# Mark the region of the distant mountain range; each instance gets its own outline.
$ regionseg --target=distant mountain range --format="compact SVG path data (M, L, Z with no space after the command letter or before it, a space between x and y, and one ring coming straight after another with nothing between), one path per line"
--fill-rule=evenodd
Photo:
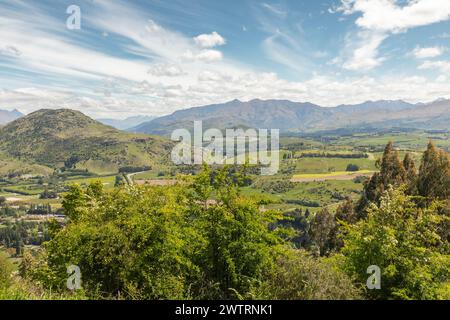
M113 127L120 130L124 130L132 128L137 126L143 123L149 122L157 117L143 116L133 116L122 120L114 119L98 119L96 120L102 123Z
M132 129L135 133L125 132L104 124L92 119L78 111L67 109L59 109L55 110L43 109L24 116L18 111L0 111L2 121L18 118L0 128L0 175L15 173L21 174L35 172L45 174L50 173L56 168L67 166L99 173L115 173L120 168L126 166L140 167L149 166L159 167L167 164L174 142L162 137L147 134L169 135L175 129L182 128L191 129L195 120L203 120L204 129L213 127L221 129L240 127L266 128L270 129L279 128L283 132L309 132L347 128L363 129L416 128L421 129L448 130L450 121L450 100L440 99L428 104L412 104L402 101L378 101L368 102L357 105L341 105L334 108L325 108L309 103L299 103L283 100L254 100L247 102L236 100L225 103L177 111L171 115L151 120Z
M38 165L50 168L60 168L70 163L70 166L80 169L87 169L92 172L104 173L117 172L120 167L127 166L152 166L167 163L173 143L162 137L124 132L96 121L78 111L67 109L50 110L42 109L22 117L0 128L0 163L3 158L5 163L10 164L20 161L32 165Z
M286 100L262 100L257 99L246 102L235 100L221 104L215 104L176 111L170 115L158 118L147 116L134 116L122 120L110 119L98 119L97 121L120 130L125 130L130 132L163 135L168 136L174 130L180 128L192 129L194 121L202 120L204 128L217 128L221 129L238 127L249 128L265 128L272 129L277 128L285 133L309 132L347 128L356 129L375 128L379 129L400 128L410 128L444 130L449 129L450 117L450 100L440 99L430 103L411 104L401 100L391 100L369 101L360 104L350 105L340 105L336 107L328 108L309 103L294 102ZM19 110L10 111L0 110L0 127L24 116Z
M261 100L257 99L246 102L235 100L222 104L216 104L177 111L170 115L158 118L130 129L133 132L149 133L163 135L169 135L175 129L182 128L191 129L195 120L202 120L205 128L216 128L220 129L238 127L267 128L272 129L277 128L284 132L310 132L314 131L344 128L388 128L392 127L434 129L449 129L450 117L450 100L440 99L428 104L412 104L400 100L390 101L386 100L376 101L370 101L355 105L342 105L332 108L326 108L310 103L301 103L284 100Z
M1 110L0 111L0 125L3 125L15 120L23 116L23 114L19 111L15 109L13 111Z

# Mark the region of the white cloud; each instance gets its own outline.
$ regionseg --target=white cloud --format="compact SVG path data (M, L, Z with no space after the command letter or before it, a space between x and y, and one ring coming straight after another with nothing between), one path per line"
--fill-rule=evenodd
M419 66L419 69L427 70L431 69L435 69L440 71L446 73L450 72L450 62L448 61L425 61L424 63Z
M441 55L445 52L445 48L439 47L428 47L424 48L418 47L414 49L412 53L416 58L421 59L432 58L437 57Z
M135 114L163 115L188 107L218 103L237 98L246 101L256 98L265 99L286 99L296 101L308 101L326 106L382 99L407 99L413 102L433 100L437 97L450 95L450 84L441 79L431 80L421 77L369 77L313 76L307 81L289 81L282 79L275 73L256 72L236 61L225 59L220 51L198 47L191 38L164 27L127 3L116 1L94 1L100 8L86 11L84 15L85 22L109 34L121 52L115 55L95 50L77 37L71 37L60 30L60 22L39 14L26 20L21 18L21 14L1 11L0 24L5 27L0 28L1 49L11 45L22 53L18 56L0 57L0 67L8 66L21 72L11 79L10 74L0 74L0 83L2 87L17 89L0 90L0 108L14 109L29 112L42 108L73 108L95 117L111 117L122 118ZM307 66L299 52L316 52L304 47L302 35L295 33L284 25L279 32L272 26L267 25L268 37L264 48L271 58L296 70L301 70ZM370 67L383 62L376 52L385 35L374 32L368 43L359 43L355 50L360 63L346 66L357 69ZM438 68L445 75L450 68L443 63L432 66L430 61L424 68ZM125 58L127 52L135 55L132 60ZM40 83L40 76L51 81ZM337 63L345 63L339 59L332 59ZM43 30L42 21L48 21Z
M326 106L335 106L340 104L357 103L369 100L392 99L402 99L412 102L424 102L434 100L438 97L448 97L450 92L450 83L441 77L435 80L430 80L424 77L407 77L395 76L378 78L368 77L360 77L338 78L322 76L315 76L307 81L299 82L292 82L280 78L274 73L247 73L240 75L232 75L208 70L200 73L197 80L186 86L178 84L170 85L157 82L151 82L145 81L138 83L131 81L124 81L109 83L108 87L114 91L112 96L79 95L69 91L65 91L36 88L17 89L12 91L4 90L0 92L0 108L6 107L11 110L17 108L23 112L30 112L40 108L74 108L94 117L112 117L123 118L127 116L139 114L160 115L172 113L173 111L189 107L220 103L238 98L243 101L255 99L285 99L295 101L307 101Z
M183 59L193 61L201 61L209 63L209 62L213 62L220 61L224 58L222 52L215 50L202 50L196 53L195 53L190 50L187 50L182 56Z
M360 45L354 49L348 60L344 65L347 69L358 69L357 66L362 66L364 70L368 70L380 65L383 61L383 58L378 58L379 53L378 50L383 41L391 35L406 31L412 28L429 25L450 19L450 1L446 0L408 0L405 5L400 5L397 0L341 0L341 6L334 8L329 12L341 12L345 15L360 14L354 23L360 28L359 37ZM369 39L369 43L364 42L367 37Z
M201 82L206 82L211 81L215 82L220 81L228 81L232 79L231 77L215 72L210 72L212 71L205 70L199 74L198 79Z
M226 44L226 40L219 34L216 32L214 32L210 34L202 34L194 38L194 42L199 46L203 48L210 48L223 45Z
M363 40L364 44L358 44L358 46L352 50L352 57L343 64L343 68L350 70L359 70L363 71L372 69L380 65L386 59L378 56L378 49L382 42L386 39L386 35L377 33L369 33L363 32L366 34L360 33L359 35Z
M450 2L447 0L409 0L406 5L402 6L398 5L396 0L342 0L342 6L338 9L347 15L360 12L363 15L356 20L356 24L360 27L368 30L372 30L382 32L391 32L395 33L402 32L414 27L423 26L448 20L450 17Z
M152 66L151 67L148 72L149 73L155 76L159 76L176 77L183 75L185 75L185 73L181 67L177 65L173 64L156 64Z

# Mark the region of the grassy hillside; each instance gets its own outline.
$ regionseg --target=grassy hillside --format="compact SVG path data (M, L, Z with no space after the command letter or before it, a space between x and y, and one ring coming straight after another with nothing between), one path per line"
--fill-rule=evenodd
M138 134L126 133L100 123L77 111L65 109L57 110L40 110L19 119L7 125L0 129L0 151L4 158L11 158L29 164L34 164L54 168L62 166L80 168L86 168L95 172L116 172L120 166L156 166L165 162L171 150L171 142L160 137Z

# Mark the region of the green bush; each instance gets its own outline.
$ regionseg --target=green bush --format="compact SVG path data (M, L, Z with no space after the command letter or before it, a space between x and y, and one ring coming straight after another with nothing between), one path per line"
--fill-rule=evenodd
M278 259L276 267L268 276L256 293L257 297L263 299L292 300L339 300L358 299L362 297L361 293L353 284L351 280L347 275L324 260L316 259L312 257L307 253L298 249L297 251L290 251L289 254Z

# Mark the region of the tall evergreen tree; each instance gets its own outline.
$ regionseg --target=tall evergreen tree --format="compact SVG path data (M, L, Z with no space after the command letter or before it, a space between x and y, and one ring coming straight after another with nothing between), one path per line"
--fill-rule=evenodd
M389 142L385 148L381 163L380 171L381 183L383 187L383 193L389 185L397 186L404 183L406 179L406 171L399 157L398 151L394 147L392 142Z
M316 244L319 249L321 256L325 255L335 248L335 242L334 244L335 237L333 237L333 231L335 228L335 222L334 215L329 212L326 208L325 208L318 212L317 212L312 221L310 231L312 240Z
M358 215L360 218L365 216L365 211L369 203L372 202L378 204L382 195L389 186L397 187L403 184L407 181L407 172L402 162L399 157L399 153L394 147L392 142L389 142L386 146L381 160L379 163L380 172L375 174L367 181L364 189L364 193L357 206Z
M406 173L406 182L408 186L407 193L408 194L413 195L417 193L417 170L413 159L409 153L407 153L403 161L403 165L405 169Z
M430 141L426 150L423 155L422 162L419 170L418 183L417 185L419 194L424 197L442 199L450 199L450 159L448 154L442 150L436 148L434 144Z

